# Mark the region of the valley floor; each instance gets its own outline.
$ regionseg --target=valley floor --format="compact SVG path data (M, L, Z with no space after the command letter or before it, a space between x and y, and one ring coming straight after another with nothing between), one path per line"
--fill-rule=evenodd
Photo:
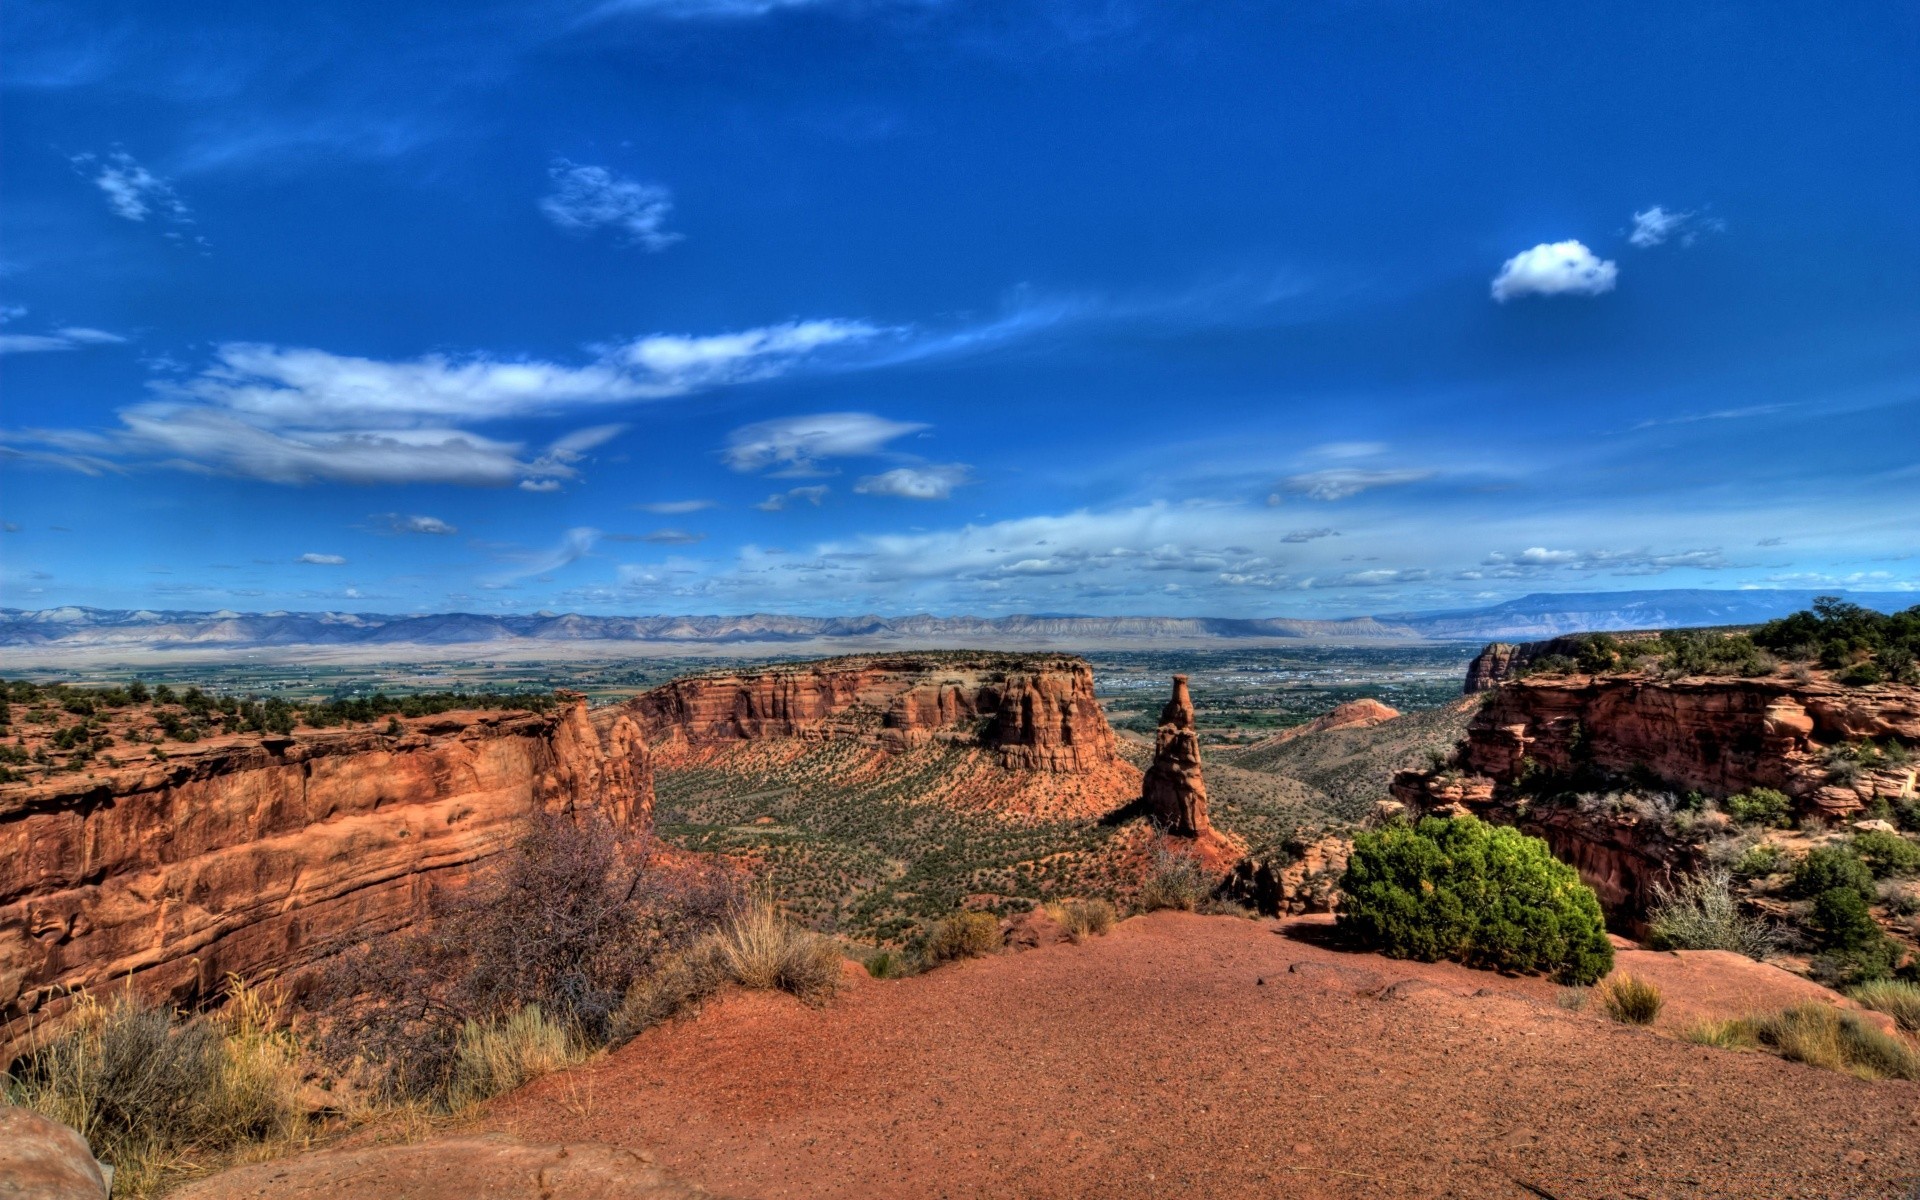
M540 1142L599 1142L648 1150L672 1173L723 1194L751 1197L1435 1197L1903 1199L1920 1183L1920 1083L1867 1082L1753 1053L1706 1048L1556 1006L1552 983L1349 953L1327 946L1323 919L1269 922L1163 913L1124 922L1103 939L966 962L903 981L861 981L820 1011L774 994L730 995L691 1019L652 1031L596 1064L537 1082L494 1103L482 1126ZM1759 974L1634 952L1677 1000L1696 969L1711 1007L1781 1006L1797 985Z

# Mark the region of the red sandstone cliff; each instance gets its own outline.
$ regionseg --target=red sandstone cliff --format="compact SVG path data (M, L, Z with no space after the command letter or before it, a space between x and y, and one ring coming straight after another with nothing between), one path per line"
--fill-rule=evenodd
M183 1001L212 989L229 971L249 976L302 966L334 943L390 932L417 914L431 884L462 882L477 863L504 847L517 819L540 809L563 812L596 807L623 828L650 822L653 787L648 753L636 722L616 716L597 734L579 700L551 713L451 713L408 721L399 736L364 729L221 739L157 762L0 789L0 1064L16 1053L36 1024L63 1010L67 991L130 982L145 994Z
M743 673L714 673L675 680L595 717L598 724L623 714L636 722L649 746L700 747L770 739L828 740L853 739L900 751L939 741L986 747L1008 768L1060 773L1104 771L1116 761L1113 734L1093 694L1092 670L1085 661L1063 655L942 654L856 656L784 665Z
M1392 783L1394 796L1422 811L1475 812L1545 838L1559 856L1575 865L1611 910L1643 912L1654 882L1697 868L1698 847L1656 814L1602 803L1549 805L1532 802L1523 783L1560 778L1581 792L1606 791L1606 779L1633 790L1697 791L1716 799L1760 787L1786 792L1801 813L1833 819L1855 814L1879 796L1891 799L1913 796L1917 781L1911 765L1837 774L1827 760L1832 749L1870 739L1920 745L1920 687L1886 685L1856 689L1826 679L1701 677L1667 680L1641 675L1555 674L1506 679L1493 689L1446 769L1403 773Z

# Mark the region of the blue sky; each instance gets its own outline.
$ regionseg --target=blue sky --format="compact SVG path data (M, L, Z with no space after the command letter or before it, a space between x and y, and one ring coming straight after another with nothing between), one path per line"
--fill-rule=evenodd
M1662 587L1920 588L1920 16L1910 4L967 3L914 0L704 0L160 5L17 1L6 8L0 245L0 578L6 605L417 611L1345 614L1450 607L1532 591Z

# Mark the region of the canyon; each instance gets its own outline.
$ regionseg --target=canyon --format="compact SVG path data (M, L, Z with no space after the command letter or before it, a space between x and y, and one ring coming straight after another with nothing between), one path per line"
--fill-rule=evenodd
M365 728L216 738L151 761L0 788L0 1063L28 1045L37 1027L63 1013L75 991L129 987L148 997L182 1004L215 992L229 972L250 978L297 971L341 944L382 935L417 917L433 887L458 887L508 843L518 822L534 812L597 812L622 830L646 829L653 805L652 763L636 724L618 717L595 729L583 700L574 699L549 712L454 712L400 722L393 732Z

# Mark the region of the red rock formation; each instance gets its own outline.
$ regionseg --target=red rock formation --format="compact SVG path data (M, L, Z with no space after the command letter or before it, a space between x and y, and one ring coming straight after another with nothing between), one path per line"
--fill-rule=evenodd
M1344 729L1368 728L1399 717L1399 711L1375 699L1363 698L1340 704L1319 718L1285 730L1247 746L1248 751L1280 745L1312 734Z
M1091 668L1085 661L1067 656L929 653L857 656L778 666L746 673L719 672L676 680L645 693L608 712L630 716L649 745L698 747L757 740L861 740L896 751L940 741L987 747L1007 768L1077 774L1106 768L1116 759L1113 734L1094 696Z
M1168 832L1179 836L1197 838L1211 833L1198 739L1186 675L1174 675L1172 696L1160 715L1154 758L1143 780L1142 803L1148 817Z
M0 1063L16 1050L34 1025L64 1009L66 990L130 983L145 994L180 1001L209 992L229 971L249 976L301 966L338 941L390 932L416 915L431 885L463 882L477 863L504 847L517 820L539 809L561 812L597 807L622 827L641 828L651 819L652 779L647 751L632 720L613 720L604 749L580 700L551 713L451 713L411 720L399 736L368 729L220 739L161 761L0 789Z
M1535 675L1503 682L1475 717L1450 766L1438 772L1403 772L1392 784L1395 797L1422 812L1474 812L1545 838L1559 856L1575 865L1609 909L1631 914L1644 911L1654 884L1699 867L1697 844L1676 834L1661 817L1629 806L1531 804L1518 785L1539 773L1597 780L1616 779L1642 790L1698 791L1716 799L1762 786L1788 793L1800 812L1836 819L1856 812L1878 797L1911 797L1916 785L1912 765L1863 772L1841 784L1825 761L1831 748L1869 738L1920 745L1920 688L1889 685L1855 689L1822 679L1708 677L1664 680L1642 675Z
M1470 662L1463 691L1469 695L1491 689L1514 673L1516 660L1523 647L1512 643L1490 643Z

